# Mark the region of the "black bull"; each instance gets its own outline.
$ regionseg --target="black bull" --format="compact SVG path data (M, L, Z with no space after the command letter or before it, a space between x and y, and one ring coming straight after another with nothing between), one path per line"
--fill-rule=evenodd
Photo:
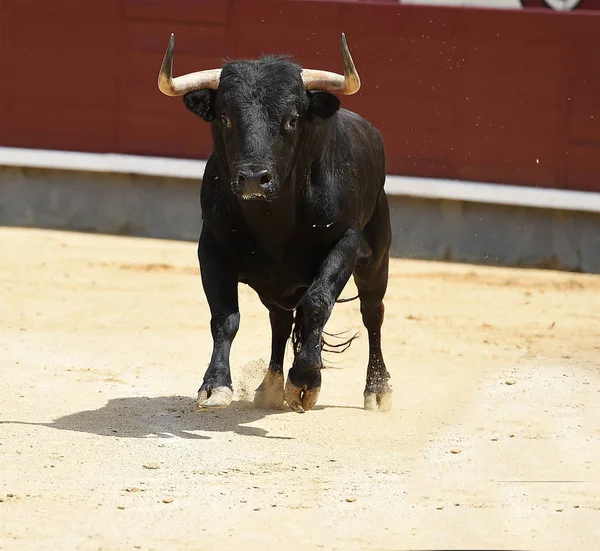
M361 116L341 108L339 99L328 91L310 91L303 80L302 68L284 57L263 57L258 60L227 62L223 67L214 86L185 92L184 103L189 110L211 123L214 150L207 162L201 189L202 229L197 250L204 291L211 311L212 355L198 394L199 408L228 407L233 395L230 368L230 349L239 327L238 283L245 283L255 290L268 311L273 336L269 368L253 399L258 406L282 408L285 400L294 411L303 412L315 406L321 385L323 331L337 300L352 274L357 287L363 323L368 333L369 354L364 395L364 408L386 410L391 407L391 389L381 347L381 331L384 315L383 299L387 288L391 236L389 210L385 190L385 150L380 132ZM283 363L285 347L293 332L294 360L284 387Z

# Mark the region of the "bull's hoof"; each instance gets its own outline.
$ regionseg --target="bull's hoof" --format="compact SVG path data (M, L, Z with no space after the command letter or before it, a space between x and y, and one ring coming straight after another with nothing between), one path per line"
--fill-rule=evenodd
M312 409L316 404L320 391L320 387L309 389L305 387L298 387L288 379L285 386L285 399L291 409L299 413L304 413Z
M199 391L196 404L198 409L223 408L227 407L231 404L233 396L233 391L228 387L224 386L220 386L210 390L201 387Z
M390 411L392 406L392 391L388 386L384 391L378 392L373 392L365 391L364 396L364 407L366 410L384 412Z
M266 374L264 380L256 390L254 398L254 405L260 408L271 409L283 409L284 403L284 378L283 373L271 371L270 368Z

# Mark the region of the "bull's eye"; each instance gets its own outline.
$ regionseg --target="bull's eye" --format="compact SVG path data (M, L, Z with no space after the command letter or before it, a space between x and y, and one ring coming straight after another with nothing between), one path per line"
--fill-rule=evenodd
M232 126L228 117L224 115L221 115L221 121L222 125L226 128L230 128Z
M298 120L298 116L297 115L293 115L289 117L284 126L286 131L289 132L296 130Z

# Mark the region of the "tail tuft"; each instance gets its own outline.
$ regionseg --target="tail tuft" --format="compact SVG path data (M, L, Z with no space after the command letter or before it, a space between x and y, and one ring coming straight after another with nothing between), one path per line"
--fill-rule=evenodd
M345 352L351 345L354 340L358 338L359 334L357 333L342 342L335 344L330 343L324 338L325 334L329 337L338 338L347 333L347 331L333 334L323 331L323 335L321 339L322 347L322 352L339 354ZM303 314L302 309L297 309L294 316L294 322L291 339L293 349L296 356L299 353L301 345L304 339L303 330ZM359 297L355 297L351 299L344 299L340 302L347 302Z

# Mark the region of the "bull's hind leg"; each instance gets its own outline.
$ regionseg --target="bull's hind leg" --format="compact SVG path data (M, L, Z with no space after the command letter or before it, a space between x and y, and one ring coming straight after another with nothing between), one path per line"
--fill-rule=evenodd
M238 285L236 273L219 251L210 234L203 228L199 241L198 254L203 286L211 312L211 320L210 324L213 341L213 350L210 362L205 374L203 382L198 392L197 404L199 408L215 408L226 407L231 403L233 395L230 367L230 349L239 327L240 318L238 302Z
M372 219L363 232L363 236L369 244L371 251L368 259L359 259L353 276L359 292L362 319L368 333L369 355L364 396L364 409L373 410L388 411L392 405L392 391L389 385L390 376L384 361L381 344L381 329L384 317L384 308L383 299L387 289L391 238L388 204L385 195L382 195L380 204Z
M364 394L364 409L373 410L388 411L392 404L392 391L389 385L390 376L384 361L381 345L381 329L384 317L384 307L380 290L366 290L356 281L359 288L361 304L361 312L364 325L368 332L369 356Z
M256 390L254 401L256 406L267 408L282 409L284 402L284 380L283 367L286 344L290 336L293 322L293 312L284 310L275 305L268 303L261 299L265 305L269 310L269 314L272 333L272 339L271 356L268 369L263 381Z

